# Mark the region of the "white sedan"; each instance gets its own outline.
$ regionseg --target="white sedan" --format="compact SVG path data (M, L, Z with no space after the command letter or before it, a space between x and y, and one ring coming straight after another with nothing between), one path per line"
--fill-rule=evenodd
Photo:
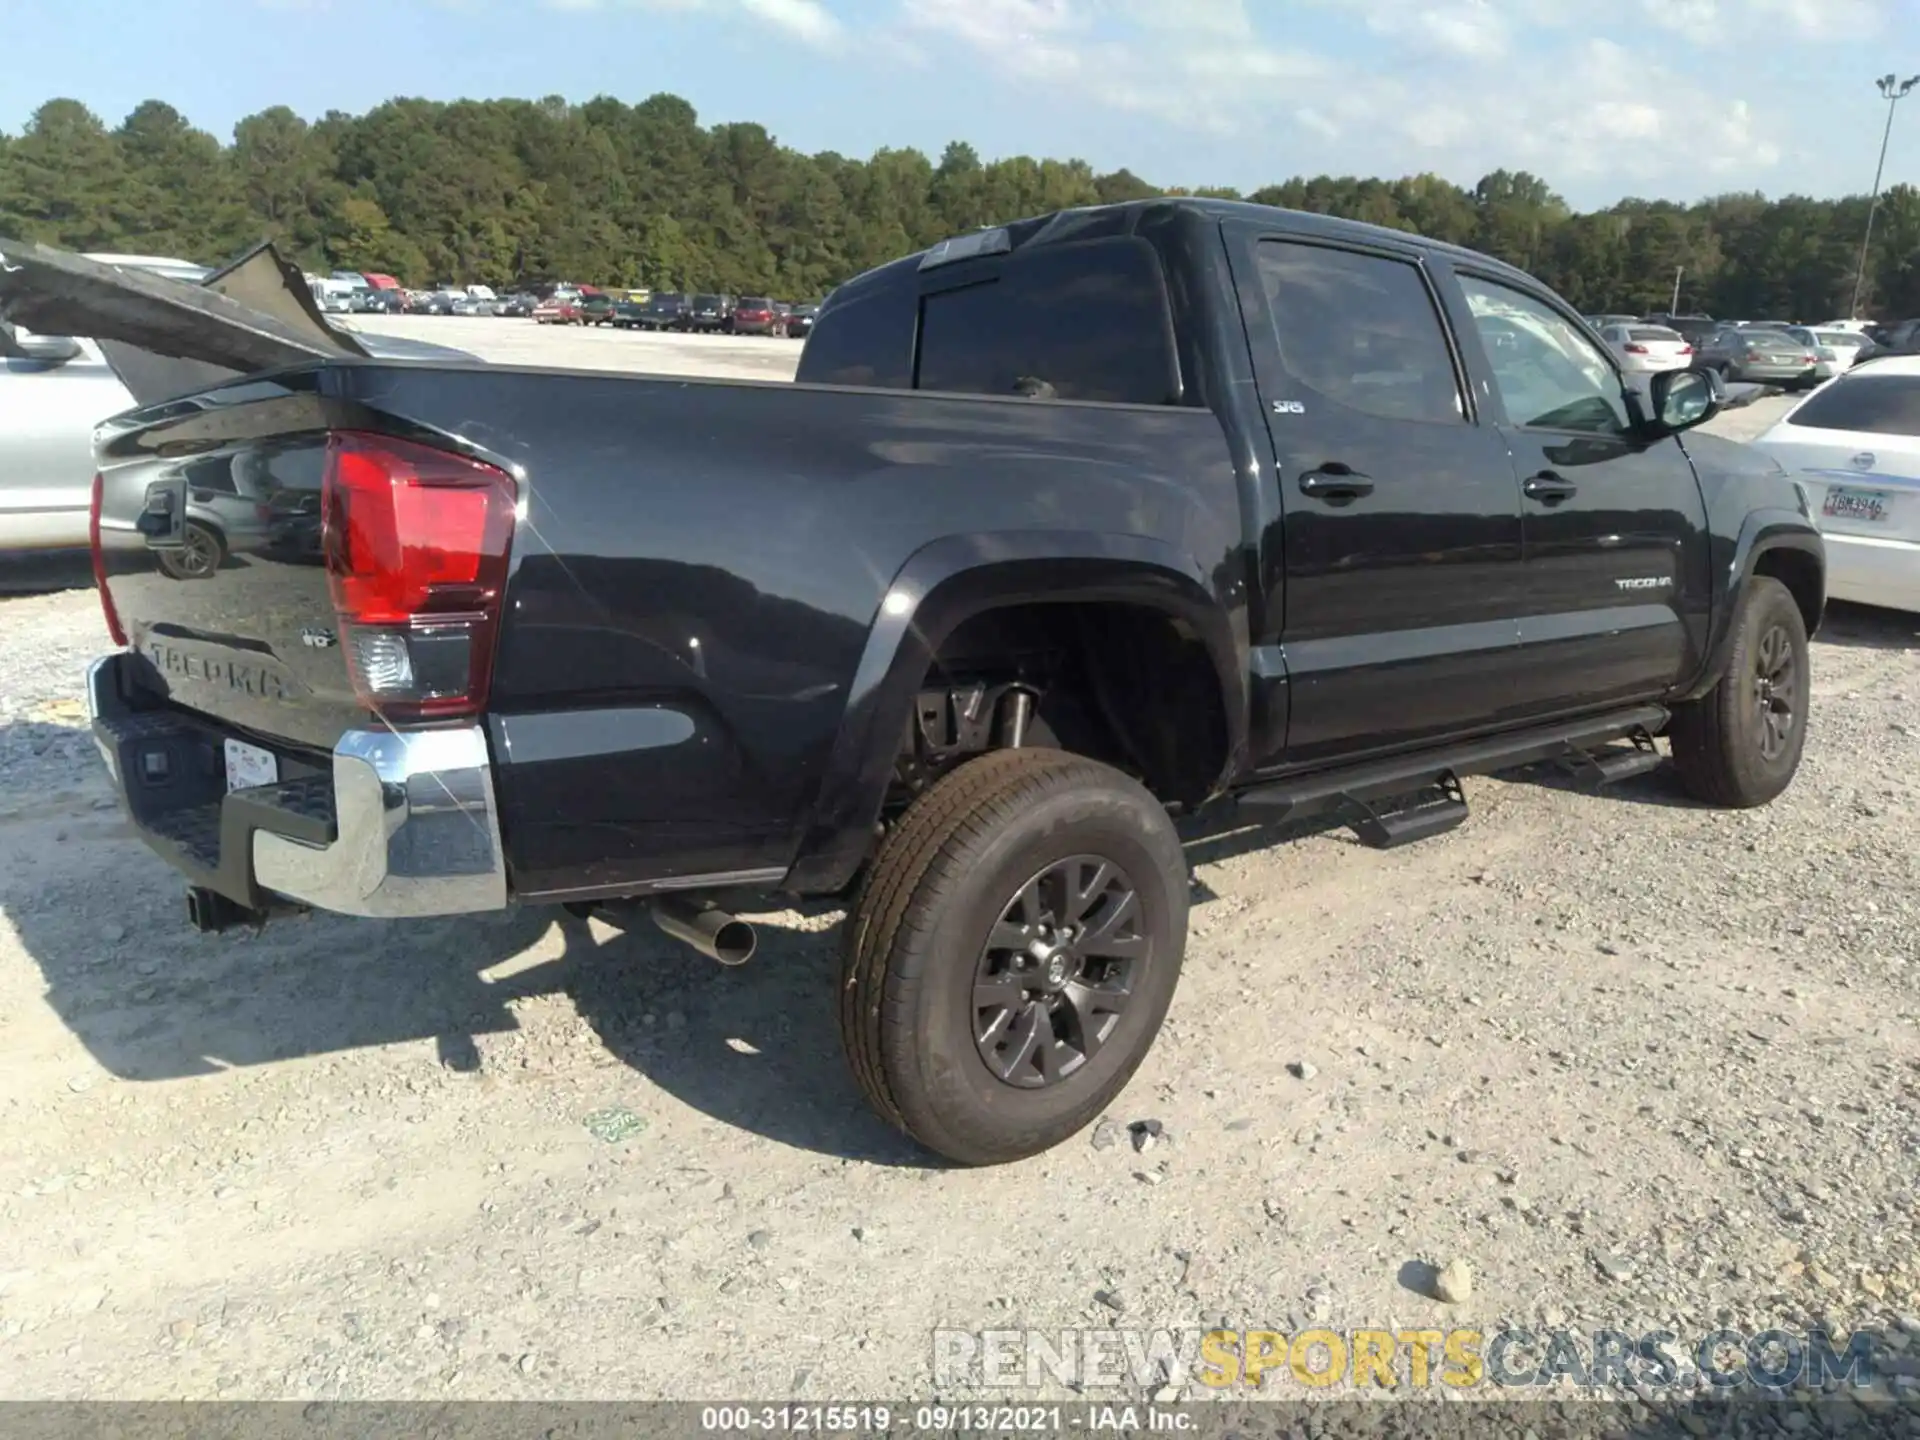
M1693 346L1678 332L1662 326L1642 324L1610 324L1601 329L1601 336L1615 356L1623 372L1634 374L1650 374L1686 368L1694 362Z
M1828 550L1828 593L1833 598L1920 613L1920 356L1896 356L1870 361L1834 379L1801 402L1755 443L1806 486Z

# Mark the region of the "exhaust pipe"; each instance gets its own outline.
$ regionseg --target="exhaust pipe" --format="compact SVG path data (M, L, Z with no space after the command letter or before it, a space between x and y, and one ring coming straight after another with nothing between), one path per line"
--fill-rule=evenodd
M655 899L648 908L659 930L723 965L734 966L746 963L755 953L757 938L752 925L713 905L677 897Z

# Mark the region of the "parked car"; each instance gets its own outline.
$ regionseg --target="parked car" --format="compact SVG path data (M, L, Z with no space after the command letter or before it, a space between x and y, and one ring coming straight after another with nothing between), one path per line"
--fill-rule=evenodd
M690 299L681 317L680 328L684 330L720 332L730 329L735 309L733 297L719 294L695 294Z
M1720 328L1698 351L1699 364L1715 371L1727 380L1792 386L1813 382L1819 359L1813 350L1783 332L1760 327L1742 328L1730 325Z
M369 290L364 297L364 313L396 314L405 312L406 307L406 296L400 289L382 289Z
M1608 324L1599 331L1624 372L1647 374L1668 370L1686 368L1693 363L1693 348L1678 332L1661 326L1636 323Z
M506 317L524 318L530 316L537 302L532 296L522 293L514 293L504 298L499 309L499 314Z
M1861 358L1873 349L1872 342L1861 332L1848 329L1823 328L1812 330L1812 337L1820 348L1833 356L1836 374L1846 373Z
M1869 327L1867 334L1881 351L1891 354L1905 354L1920 353L1920 319L1908 319Z
M1810 706L1808 639L1824 607L1824 548L1799 491L1771 460L1693 429L1717 411L1713 379L1686 369L1651 376L1643 404L1579 315L1533 278L1494 259L1325 216L1184 197L1082 210L957 237L843 284L822 308L793 385L327 360L261 369L251 326L208 313L192 338L256 374L250 386L125 415L98 449L100 597L117 648L88 671L93 733L136 834L184 877L195 922L215 930L307 907L388 918L563 903L621 925L643 916L717 960L748 960L754 932L733 910L762 891L850 898L836 1008L856 1080L880 1114L952 1161L992 1164L1044 1151L1108 1111L1161 1029L1185 954L1191 871L1171 810L1232 822L1338 814L1375 846L1417 841L1467 818L1460 777L1552 757L1602 782L1655 769L1663 731L1680 781L1706 804L1756 807L1783 793L1798 769ZM303 565L259 550L192 590L154 582L155 509L185 458L261 454L341 532L382 544L310 546ZM88 302L100 325L137 327L141 315L104 286ZM0 272L0 300L46 283L32 266Z
M790 338L804 338L810 333L819 308L817 304L808 303L795 305L787 320L786 333Z
M1769 325L1763 328L1776 330L1804 348L1812 352L1815 358L1813 374L1801 382L1803 388L1810 388L1833 378L1851 366L1856 348L1854 341L1864 342L1864 337L1856 337L1846 332L1834 332L1838 345L1848 348L1844 361L1838 348L1826 344L1815 331L1807 327L1795 325Z
M1676 331L1699 352L1705 342L1722 328L1723 324L1704 314L1677 314L1659 313L1642 317L1641 323L1660 326Z
M531 313L535 322L541 324L574 324L580 321L580 303L577 297L557 294L535 305Z
M454 296L451 303L451 313L457 316L470 317L492 317L496 312L496 301L467 294Z
M734 334L754 334L772 336L780 333L779 320L773 301L766 297L751 296L741 298L734 307L729 328Z
M22 326L0 323L0 554L81 554L88 544L94 426L134 406L134 398L96 339L33 333ZM166 556L169 574L178 579L209 573L227 553L228 536L255 522L255 498L223 462L183 460L186 524L180 548ZM85 257L106 264L195 285L211 279L214 290L226 290L225 273L171 258L115 254ZM473 358L448 347L356 330L354 340L367 352L391 358L425 357L468 360Z
M1843 374L1801 402L1755 443L1809 490L1815 517L1826 538L1831 597L1911 612L1920 612L1920 356L1890 356L1872 365Z
M578 305L578 318L581 325L601 326L611 324L614 320L617 303L611 296L604 293L596 292L582 297Z
M660 292L651 296L637 318L638 328L660 331L683 329L688 300L684 295L672 292Z
M450 316L457 313L456 306L466 301L468 297L449 291L434 291L425 296L416 304L416 313L433 316Z
M627 329L635 329L644 328L643 321L647 311L646 302L628 299L615 302L611 323L614 328Z

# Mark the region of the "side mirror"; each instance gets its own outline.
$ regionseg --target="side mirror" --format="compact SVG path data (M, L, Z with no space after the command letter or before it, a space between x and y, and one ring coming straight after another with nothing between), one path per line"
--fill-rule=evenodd
M1724 406L1726 399L1724 383L1716 373L1698 368L1659 372L1652 377L1649 396L1653 422L1663 434L1674 434L1693 428L1710 419Z
M25 333L0 320L0 357L32 361L51 366L63 365L79 357L82 351L78 341L70 337Z

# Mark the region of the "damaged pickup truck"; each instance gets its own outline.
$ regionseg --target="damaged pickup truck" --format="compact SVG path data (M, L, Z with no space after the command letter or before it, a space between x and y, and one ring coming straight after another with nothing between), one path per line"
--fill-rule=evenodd
M744 960L754 937L733 912L756 894L849 896L838 1013L854 1076L881 1115L960 1163L1003 1162L1051 1147L1106 1108L1145 1057L1172 999L1185 948L1190 879L1175 818L1230 805L1250 820L1335 814L1377 846L1432 836L1466 818L1462 776L1557 760L1604 784L1670 761L1688 792L1714 806L1763 805L1792 781L1809 711L1808 640L1824 609L1824 552L1804 495L1770 459L1693 431L1721 400L1711 376L1681 370L1633 391L1576 312L1528 276L1481 255L1358 224L1237 204L1179 198L1069 211L962 236L843 284L821 309L792 385L384 360L350 353L318 315L290 318L1 242L0 307L43 329L112 337L142 406L98 430L93 549L114 650L89 673L94 733L140 835L185 877L193 919L211 929L305 907L395 918L550 904L658 922L720 960ZM193 475L212 468L247 491L261 518L209 575L183 582L166 567Z

